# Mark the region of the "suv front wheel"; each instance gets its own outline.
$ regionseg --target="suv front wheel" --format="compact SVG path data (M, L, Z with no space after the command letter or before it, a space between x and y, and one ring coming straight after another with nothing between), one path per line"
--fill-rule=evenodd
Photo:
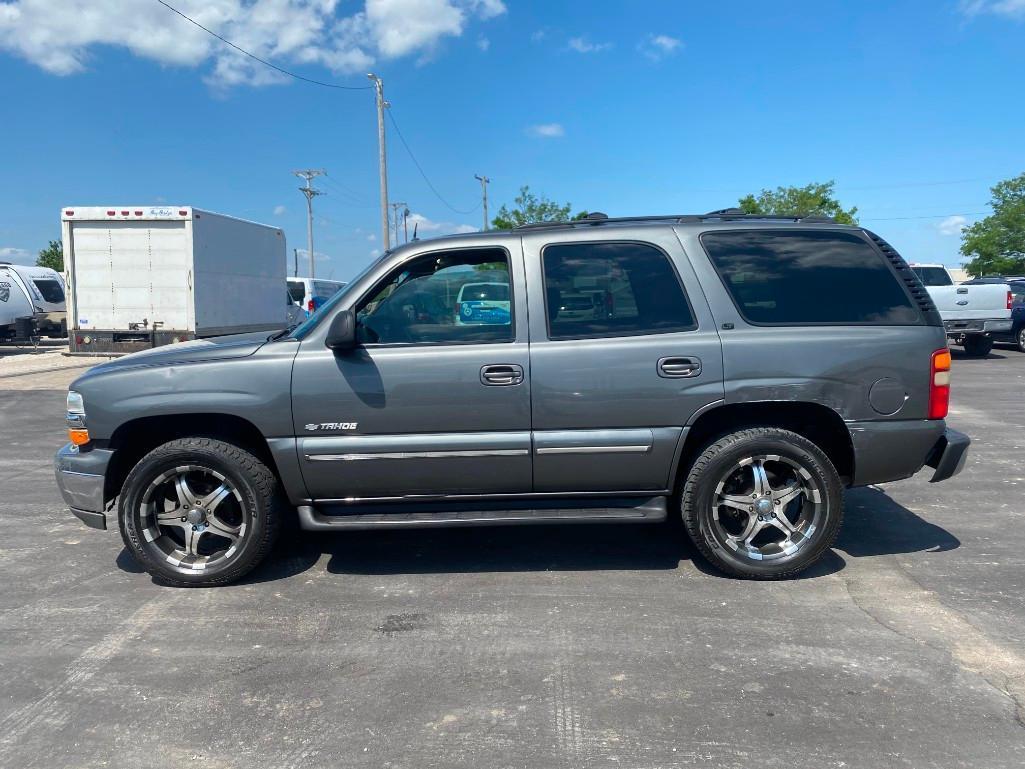
M129 473L119 499L119 526L126 547L150 574L167 583L180 586L210 586L230 583L244 576L260 562L273 546L282 518L277 478L261 460L241 447L212 438L192 437L170 441L145 455Z
M751 428L729 434L708 445L695 461L684 484L682 499L682 518L690 538L705 557L721 570L733 576L758 579L777 579L791 576L812 565L835 540L842 520L842 485L835 468L821 449L803 436L780 428Z

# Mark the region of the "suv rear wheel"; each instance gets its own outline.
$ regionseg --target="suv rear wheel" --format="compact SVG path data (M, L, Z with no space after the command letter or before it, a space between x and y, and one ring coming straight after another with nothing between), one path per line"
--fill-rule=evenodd
M776 579L791 576L812 565L835 540L842 520L842 485L834 466L820 448L799 434L777 428L753 428L727 434L709 445L694 462L684 486L682 497L682 518L689 536L700 552L722 571L734 576L759 579Z
M1015 343L1017 348L1019 352L1025 353L1025 325L1024 325L1018 329L1015 338Z
M162 581L180 586L209 586L231 583L251 571L272 548L283 516L276 477L257 457L236 445L209 438L190 437L171 441L150 452L130 471L119 499L119 525L125 545L148 572Z

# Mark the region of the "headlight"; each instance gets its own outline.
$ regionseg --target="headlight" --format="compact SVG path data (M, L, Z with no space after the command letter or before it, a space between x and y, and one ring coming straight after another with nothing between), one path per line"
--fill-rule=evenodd
M67 415L68 436L70 441L77 446L87 445L90 439L89 433L85 423L85 411L83 398L79 392L69 391L67 397Z
M80 393L73 391L69 391L67 395L67 412L70 416L71 414L85 416L84 401Z

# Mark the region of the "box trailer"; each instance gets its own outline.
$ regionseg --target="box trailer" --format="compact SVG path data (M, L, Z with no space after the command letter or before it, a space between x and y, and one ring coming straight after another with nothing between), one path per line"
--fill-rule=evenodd
M186 206L65 207L61 211L70 349L72 353L126 352L203 337L285 328L287 305L285 236L280 229Z

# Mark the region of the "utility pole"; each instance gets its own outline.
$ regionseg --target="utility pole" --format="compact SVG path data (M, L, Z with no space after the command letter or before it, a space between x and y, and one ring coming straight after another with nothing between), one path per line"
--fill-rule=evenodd
M394 231L395 244L398 245L399 241L399 215L398 211L400 207L404 208L407 204L403 202L392 202L390 205L392 209L392 216Z
M298 259L297 248L293 248L294 262L294 277L298 277Z
M480 181L482 190L483 214L483 231L487 231L489 227L488 207L487 184L491 181L487 176L475 175L474 178Z
M404 242L408 244L408 231L407 220L411 212L407 206L403 212L403 222Z
M379 153L380 195L382 238L383 250L387 251L390 247L390 240L388 210L387 167L384 116L384 109L389 106L384 97L383 82L381 78L370 72L367 77L374 83L375 87L378 128Z
M305 187L298 188L302 191L307 200L308 214L308 242L309 276L312 280L315 276L313 233L313 220L312 201L313 197L323 194L323 192L313 189L311 185L312 179L325 173L323 170L309 169L305 170L295 171L295 175L306 180Z

